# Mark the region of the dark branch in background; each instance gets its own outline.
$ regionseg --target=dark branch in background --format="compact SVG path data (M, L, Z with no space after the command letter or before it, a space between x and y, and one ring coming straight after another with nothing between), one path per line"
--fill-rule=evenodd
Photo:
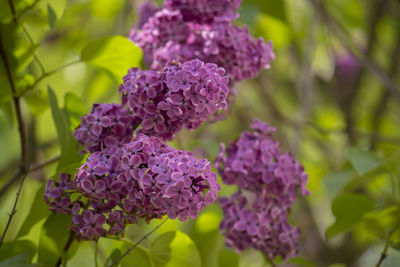
M22 112L20 104L20 98L17 96L15 84L12 76L11 67L8 61L1 34L0 35L0 53L6 72L7 76L13 96L13 101L15 109L18 124L18 128L20 137L20 146L21 146L19 170L15 176L17 177L21 176L22 178L16 196L13 207L8 220L5 228L0 239L0 248L3 243L5 237L12 220L12 219L16 212L16 208L19 198L25 179L27 173L29 168L29 164L27 156L27 147L26 140L25 127L22 115ZM16 21L15 10L13 5L12 0L8 0L13 16L14 23ZM18 178L14 179L18 181Z
M111 263L110 267L115 266L117 265L119 261L120 261L142 242L146 239L154 232L165 223L168 219L168 217L166 217L163 221L152 230L148 233L146 234L137 242L131 247L123 254L116 260L112 263Z
M379 131L383 115L386 109L387 104L390 98L390 92L385 90L377 106L373 115L371 128L375 131ZM389 68L389 72L388 73L390 78L395 79L397 73L398 73L400 65L400 29L399 29L395 46L391 55L390 56L391 64ZM372 149L376 147L377 140L376 136L372 135L370 139L370 144Z
M390 79L386 73L376 64L370 59L370 55L372 52L373 46L375 42L376 33L375 28L376 24L383 13L387 0L376 0L374 8L374 12L370 22L370 29L368 33L368 43L365 52L361 52L360 47L356 46L346 30L327 10L321 0L309 0L326 24L328 28L335 34L342 44L358 61L362 67L355 80L355 84L359 85L365 69L369 70L373 74L379 78L387 90L400 102L400 90L392 79ZM350 143L355 143L354 128L354 120L351 111L353 101L357 91L358 86L354 86L355 90L353 90L347 98L347 102L344 104L345 110L347 129Z
M22 175L20 171L17 172L17 173L6 182L0 190L0 198L5 194L12 185L20 179ZM60 156L57 156L53 158L46 161L42 163L37 163L39 164L34 165L30 168L26 174L42 169L47 166L58 161L60 158Z
M63 250L63 252L58 259L55 265L55 267L57 267L61 266L62 262L62 259L63 255L67 253L75 238L75 236L73 232L71 230L67 241L67 242L64 247Z

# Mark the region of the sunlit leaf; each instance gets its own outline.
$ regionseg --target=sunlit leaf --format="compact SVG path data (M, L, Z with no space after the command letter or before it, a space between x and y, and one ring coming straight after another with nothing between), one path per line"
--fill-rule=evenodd
M201 260L200 255L193 241L185 234L181 232L177 231L168 232L156 238L151 245L150 254L153 260L155 266L176 267L183 267L187 266L200 267L201 265Z
M264 13L281 20L283 21L287 21L287 17L285 9L285 5L284 0L265 1L263 0L244 0L242 5L251 5L255 6L260 9Z
M53 118L57 131L61 147L61 154L57 170L65 170L66 167L78 165L82 159L82 155L77 152L77 143L72 134L70 130L70 123L68 117L68 113L65 109L61 110L58 106L58 102L56 96L50 86L48 89L48 93L51 110Z
M0 261L2 261L8 258L19 255L23 253L24 253L26 262L31 262L31 261L34 256L36 252L36 246L32 241L28 240L16 240L12 241L6 242L1 246L0 251Z
M38 223L41 220L47 217L50 213L48 205L45 202L43 198L45 189L45 184L43 184L38 190L34 199L28 215L19 231L17 237L21 237L27 234L28 234L32 227Z
M328 239L338 234L350 229L358 223L362 218L364 214L374 209L374 203L369 199L365 196L357 194L350 193L346 193L335 198L332 203L332 212L336 219L335 223L328 228L326 232L326 235Z
M361 175L362 175L378 167L382 162L382 160L373 153L368 151L363 150L359 148L350 148L347 152L347 157L356 171Z
M105 37L88 42L88 43L82 51L81 56L83 61L106 71L119 83L122 81L122 77L127 73L129 68L139 66L142 56L141 50L132 42L128 38L121 36L111 36L109 37Z
M69 237L69 233L68 226L71 220L71 216L62 214L56 214L52 213L47 219L42 228L40 235L38 254L39 256L38 261L43 263L47 265L54 266L58 259L62 253L65 245Z
M0 262L0 267L32 267L41 266L41 264L39 263L33 264L29 264L28 261L28 253L25 253L12 257Z
M56 24L57 18L57 16L53 8L49 5L47 6L48 14L48 22L51 29L55 29L54 28Z

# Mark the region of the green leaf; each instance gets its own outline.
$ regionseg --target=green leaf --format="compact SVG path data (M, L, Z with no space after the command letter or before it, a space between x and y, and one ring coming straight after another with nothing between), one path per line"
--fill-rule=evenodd
M113 250L111 254L107 259L104 265L104 267L107 267L121 256L121 252L119 248L117 248Z
M25 253L12 257L0 262L0 267L31 267L40 266L42 265L38 263L34 264L30 264L26 261L28 261L28 253Z
M56 24L57 18L57 16L53 8L48 4L47 6L48 14L48 21L50 28L50 29L54 29Z
M155 266L150 255L148 250L140 246L138 246L133 250L120 261L122 267L129 267L133 266L138 267L153 267ZM133 244L130 242L126 241L124 245L122 247L122 253L123 253L130 248Z
M263 12L282 21L286 22L287 21L287 17L285 7L284 0L265 1L266 0L244 0L242 5L247 6L245 5L250 5L255 6Z
M28 234L32 227L36 225L38 222L47 217L50 213L48 205L44 201L43 197L45 190L45 184L43 184L38 190L31 206L30 211L18 233L17 237L21 237L27 234Z
M223 267L223 266L238 267L239 265L239 255L232 250L228 249L223 249L219 251L218 256L218 266Z
M28 240L13 240L15 241L6 242L1 246L0 251L0 261L2 261L6 259L20 254L23 253L27 256L25 258L27 262L31 262L31 261L34 256L36 252L36 246L32 241Z
M48 91L49 100L53 119L55 124L57 131L61 147L61 155L57 169L59 171L61 170L69 172L74 172L74 169L70 170L69 167L78 165L82 159L82 155L77 154L77 143L72 134L70 130L70 125L68 113L65 109L61 110L58 106L57 100L56 96L51 88L49 86Z
M47 219L43 226L40 234L39 247L38 252L39 256L38 261L50 266L54 266L58 259L61 254L62 256L63 249L69 237L69 231L68 226L71 220L71 215L57 214L52 213Z
M387 229L394 229L399 216L399 208L395 205L386 208L382 210L369 212L364 215L362 220L365 226L369 233L373 233L379 237L384 237L387 233Z
M109 37L105 37L88 42L88 43L82 51L81 56L83 61L108 72L118 84L122 81L122 77L127 73L129 68L139 66L142 56L141 50L132 42L128 38L121 36L111 36Z
M256 34L263 37L265 41L270 40L272 41L274 48L278 48L286 46L290 43L292 38L292 34L291 30L287 24L276 18L268 15L260 14L262 15L257 16L255 23Z
M352 178L355 174L354 170L350 169L345 170L334 173L328 175L323 178L323 182L330 197L331 197L335 196L340 189Z
M49 108L49 105L47 93L41 90L36 89L36 90L31 91L27 91L23 96L23 98L27 104L30 110L34 115L39 116Z
M362 218L364 214L374 209L374 204L371 200L366 197L362 195L350 193L346 193L335 198L332 203L332 212L336 219L335 223L328 228L326 232L327 240L338 234L350 229L358 223Z
M150 254L156 267L160 266L179 267L191 266L194 267L201 267L201 258L196 246L189 236L181 232L177 231L172 231L161 235L155 239L150 248Z
M294 257L296 258L291 258L289 262L296 265L296 266L301 267L301 266L310 267L310 266L312 267L317 266L314 263L304 258L300 257Z
M380 166L382 162L382 160L373 153L368 151L363 150L359 148L350 148L347 152L347 157L356 171L358 172L358 174L362 175Z
M69 92L64 96L65 110L68 112L70 124L71 124L70 129L72 132L81 122L81 116L82 116L86 113L86 109L80 97L79 97L75 94L71 92Z

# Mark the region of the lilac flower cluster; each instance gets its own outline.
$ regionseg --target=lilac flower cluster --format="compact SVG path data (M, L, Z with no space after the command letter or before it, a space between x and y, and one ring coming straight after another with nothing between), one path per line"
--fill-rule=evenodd
M204 63L199 60L192 60L184 63L171 63L166 66L162 72L156 71L144 71L137 68L130 69L128 73L123 79L124 81L119 90L122 95L122 103L128 106L129 110L136 116L137 120L141 121L141 127L140 132L166 140L172 140L175 134L184 127L189 130L193 130L197 128L206 120L208 116L214 114L219 110L225 110L227 107L227 99L229 91L228 84L229 78L224 76L225 70L212 63Z
M304 196L309 193L305 187L308 178L301 165L289 154L281 154L279 142L273 140L271 134L276 129L256 119L252 125L253 132L244 132L236 142L231 143L227 149L222 144L220 153L216 161L220 175L226 184L239 186L239 191L230 197L221 198L220 203L224 211L224 218L220 226L221 231L226 237L226 244L230 247L234 247L237 251L241 251L248 247L259 250L273 258L279 255L285 259L295 256L298 250L297 239L299 235L299 229L291 225L288 220L288 214L297 197L298 191Z
M82 144L86 152L93 152L102 150L106 146L112 143L120 142L124 143L129 142L132 137L133 132L133 128L138 122L136 118L130 114L128 110L121 105L115 104L94 104L91 113L82 118L82 121L78 128L76 128L73 134L80 144Z
M274 58L271 41L267 45L262 38L256 39L251 36L246 27L241 28L233 24L233 20L238 17L234 13L240 4L240 0L213 1L209 0L167 0L163 8L152 16L141 28L134 28L129 37L143 49L145 56L145 62L153 69L161 69L168 63L175 60L180 62L197 58L203 61L214 63L226 69L227 73L232 77L232 82L254 77L264 68L268 68L270 63Z
M185 21L211 22L213 21L215 17L228 16L234 16L242 1L243 0L221 0L217 1L213 0L165 0L165 8L172 10L180 10L182 14Z
M217 193L220 189L216 174L211 171L211 164L206 159L196 160L190 152L176 150L157 138L139 134L134 140L122 146L113 145L90 154L86 161L80 168L74 180L70 181L68 176L60 174L60 182L49 181L46 188L45 199L50 206L52 211L59 213L73 214L71 227L79 240L96 240L101 236L122 234L126 225L136 222L137 218L143 218L149 220L167 215L172 219L178 218L185 222L188 217L196 218L200 210L217 200Z

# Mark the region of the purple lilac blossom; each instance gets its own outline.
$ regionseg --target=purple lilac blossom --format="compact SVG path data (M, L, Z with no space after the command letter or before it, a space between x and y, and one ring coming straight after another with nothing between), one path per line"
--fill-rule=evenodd
M298 250L297 239L299 235L299 230L288 222L288 214L297 197L298 193L302 195L308 195L309 191L305 188L307 177L302 166L288 153L282 154L279 142L273 139L272 134L276 129L256 119L251 126L252 132L243 132L238 140L230 144L226 149L222 143L220 152L216 160L216 165L224 183L231 185L238 185L240 191L228 198L221 198L220 203L224 211L224 218L220 226L221 231L226 237L226 244L240 252L249 246L267 254L271 259L279 255L285 259L295 256Z
M186 221L189 217L193 219L198 216L199 211L216 200L220 186L217 182L217 174L211 171L211 163L204 159L197 160L190 152L177 150L157 138L139 134L131 142L121 146L113 145L91 154L79 170L72 182L67 175L60 176L60 182L49 180L44 197L53 212L60 213L73 214L71 227L79 240L97 240L100 236L115 235L122 235L127 224L135 223L138 217L149 220L167 215L172 219L177 218L182 221ZM71 201L71 194L75 194L75 202Z
M117 104L94 104L91 112L84 117L81 118L81 123L75 130L73 134L79 143L83 145L85 152L93 152L102 150L106 146L106 142L119 142L126 143L130 141L133 133L133 127L137 122L134 116L131 115L128 110L121 105Z
M142 29L133 29L129 37L142 48L146 56L145 61L152 69L161 69L168 63L172 61L185 61L197 58L205 62L209 62L214 63L226 69L227 73L232 77L233 82L255 77L264 68L269 68L271 61L275 58L272 48L272 42L264 43L263 37L256 39L251 36L246 27L239 27L233 24L231 18L225 17L215 18L211 23L199 23L191 21L183 21L183 16L180 10L173 10L163 9L149 19Z
M129 110L141 121L141 128L138 132L144 133L152 136L156 136L164 140L172 140L175 134L183 128L190 130L196 129L206 120L208 116L214 114L218 111L227 109L227 101L229 90L228 86L229 78L225 75L225 70L212 63L205 63L199 60L193 60L182 63L170 63L161 71L144 71L137 68L130 69L128 73L123 79L124 81L119 90L122 95L122 103L128 106Z
M164 5L167 9L174 10L180 10L182 14L185 21L189 21L208 22L213 21L214 17L226 16L230 16L234 15L241 4L242 0L217 0L219 1L211 0L166 0Z
M140 30L149 19L151 17L161 9L150 0L147 0L140 4L140 5L138 9L138 15L139 17L135 27Z

